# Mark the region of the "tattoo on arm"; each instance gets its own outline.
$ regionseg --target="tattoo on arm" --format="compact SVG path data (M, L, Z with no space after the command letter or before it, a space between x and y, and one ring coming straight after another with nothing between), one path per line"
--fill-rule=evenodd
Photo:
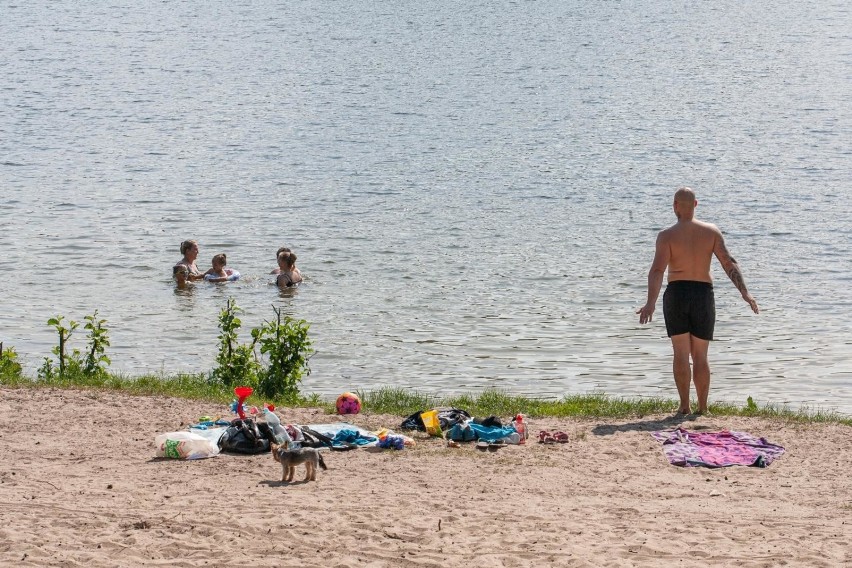
M743 295L747 294L747 290L742 274L739 269L737 263L733 263L728 271L728 275L730 279L736 287Z

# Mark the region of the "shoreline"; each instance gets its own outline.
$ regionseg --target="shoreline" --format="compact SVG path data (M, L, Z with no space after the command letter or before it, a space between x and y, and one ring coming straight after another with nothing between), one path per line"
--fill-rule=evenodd
M154 435L181 429L202 414L224 413L224 404L160 396L139 396L114 391L0 387L0 416L4 416L0 494L3 505L0 556L4 563L32 566L58 565L117 566L159 565L442 566L459 560L497 566L680 566L688 558L713 566L842 565L850 563L852 480L840 469L851 448L849 426L745 417L713 416L682 420L686 429L748 431L785 447L787 452L767 468L681 468L669 465L649 431L678 425L669 415L634 418L531 419L529 444L480 453L471 447L447 448L441 440L416 434L417 447L398 452L361 450L324 453L330 470L319 472L317 482L280 484L281 468L266 454L251 456L228 454L192 462L154 459ZM282 421L298 423L338 422L339 417L311 408L278 408ZM345 419L364 429L398 428L401 417L388 414L358 414ZM568 444L545 445L533 443L541 429L566 431ZM33 432L12 426L27 422Z

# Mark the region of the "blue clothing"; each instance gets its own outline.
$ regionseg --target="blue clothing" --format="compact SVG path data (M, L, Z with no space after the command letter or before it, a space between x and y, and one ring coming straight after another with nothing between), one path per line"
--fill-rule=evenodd
M491 442L504 438L516 432L515 428L511 426L501 427L492 427L479 425L471 421L469 424L470 428L476 433L479 440Z
M372 443L377 441L377 437L365 435L357 431L348 429L344 429L337 432L332 440L332 446L342 446L348 444L355 444L361 446Z

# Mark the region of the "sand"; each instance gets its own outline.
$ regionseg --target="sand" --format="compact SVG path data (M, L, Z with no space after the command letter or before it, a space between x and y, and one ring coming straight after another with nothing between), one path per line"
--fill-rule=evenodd
M852 559L852 477L848 473L851 428L835 425L798 425L760 419L709 417L676 420L658 415L629 420L530 420L531 435L542 429L567 431L571 442L554 446L531 443L483 453L468 445L457 450L419 433L416 449L324 453L329 468L312 483L279 484L281 470L269 454L249 456L227 454L191 462L154 458L154 436L179 429L204 414L225 413L224 407L199 402L94 391L0 388L0 566L373 566L657 566L850 566ZM767 468L681 468L669 465L649 431L683 424L689 429L749 431L786 447L787 453ZM279 410L286 421L306 424L338 421L319 410ZM400 417L360 414L349 419L363 428L398 427Z

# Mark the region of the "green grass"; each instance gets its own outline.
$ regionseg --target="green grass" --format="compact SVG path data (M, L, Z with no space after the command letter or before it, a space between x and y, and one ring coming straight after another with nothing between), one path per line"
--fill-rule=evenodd
M434 407L454 407L466 410L475 416L511 416L521 413L531 417L629 418L660 414L671 414L678 405L677 401L660 398L626 398L609 396L604 394L570 395L558 400L547 400L510 395L496 390L487 390L477 395L463 395L444 398L432 397L408 389L396 388L385 388L374 391L358 393L367 411L403 415ZM783 406L769 405L760 406L748 401L743 407L728 403L710 404L709 411L716 416L749 416L780 419L805 423L837 423L852 426L852 419L839 413L805 409L793 410Z
M466 410L474 416L496 416L505 418L521 413L531 417L567 417L620 419L641 417L649 415L670 414L677 405L676 401L659 398L626 398L597 394L566 396L559 400L548 400L511 395L497 390L488 390L475 394L439 397L404 388L387 387L369 391L358 391L365 412L403 416L435 407L453 407ZM136 395L157 395L225 403L234 399L233 391L223 386L209 383L206 374L151 374L134 377L112 373L90 378L81 374L69 378L46 381L30 379L19 373L0 373L0 384L19 387L93 388L118 391ZM798 423L834 423L852 426L852 418L838 413L807 409L792 410L784 406L770 405L758 406L750 397L743 406L727 403L710 404L710 412L716 416L746 416L778 419ZM252 396L246 404L259 406L264 402L270 402L278 406L301 407L318 407L332 413L335 403L316 394L298 395L286 399L265 400Z
M121 374L109 373L98 376L87 376L82 374L48 380L32 380L19 374L13 375L0 375L0 384L8 386L25 387L84 388L111 390L137 395L152 396L156 395L224 403L232 401L235 397L233 390L220 385L210 383L207 379L207 375L202 373L190 374L181 373L172 375L158 374L150 374L133 377ZM277 406L318 407L326 405L329 409L333 408L333 403L327 403L316 394L305 396L301 395L277 400L263 400L254 396L248 398L245 404L259 406L265 402L271 402Z

